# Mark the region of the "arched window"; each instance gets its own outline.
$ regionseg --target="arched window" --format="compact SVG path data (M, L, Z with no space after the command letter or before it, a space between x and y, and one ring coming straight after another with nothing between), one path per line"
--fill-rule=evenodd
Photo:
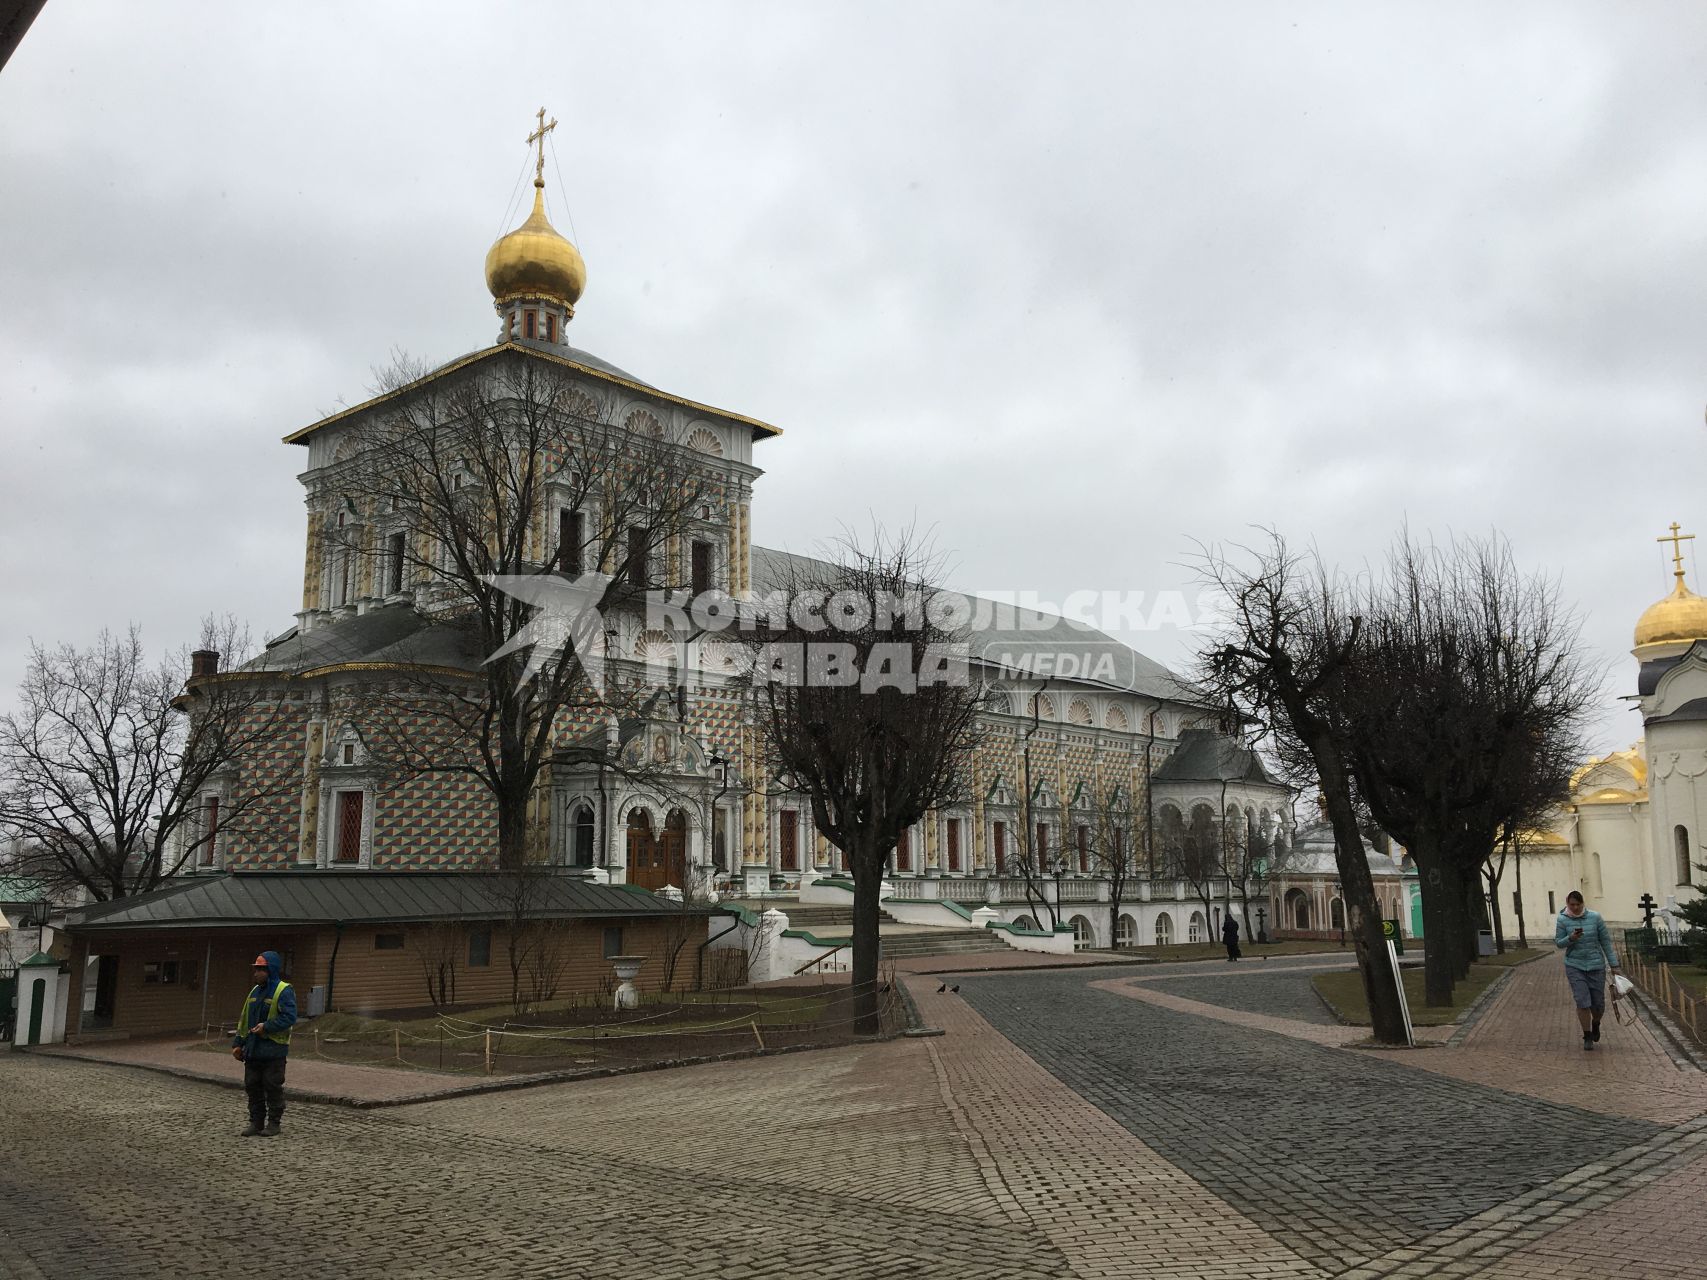
M1689 834L1686 826L1678 825L1674 827L1674 841L1676 857L1676 883L1681 886L1692 884Z
M1310 904L1308 896L1302 889L1292 888L1286 892L1284 902L1287 917L1291 920L1291 927L1300 931L1307 931L1311 928L1310 917Z
M1118 920L1116 936L1116 947L1132 947L1138 944L1138 928L1136 919L1131 915L1122 913Z
M1201 912L1193 911L1188 923L1188 942L1195 943L1205 941L1207 934L1207 930L1205 918Z
M589 803L575 806L571 819L570 864L577 867L592 867L595 861L595 834L593 809Z
M1346 926L1345 905L1343 899L1335 898L1330 902L1330 927L1337 930L1343 930Z
M1082 915L1074 915L1070 921L1074 934L1074 950L1087 950L1094 946L1094 932L1090 921Z
M1173 924L1170 914L1166 912L1160 912L1156 920L1156 946L1170 946L1173 941Z

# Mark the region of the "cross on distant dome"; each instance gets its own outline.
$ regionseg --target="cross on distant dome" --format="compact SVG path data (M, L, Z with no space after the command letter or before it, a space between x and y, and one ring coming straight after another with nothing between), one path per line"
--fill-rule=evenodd
M1661 537L1655 540L1661 543L1670 542L1673 546L1674 574L1681 584L1684 577L1681 549L1681 542L1695 539L1695 534L1683 535L1679 533L1680 524L1675 521L1670 524L1670 535Z
M546 109L542 106L537 112L538 128L528 135L527 141L529 145L537 144L536 178L535 183L536 187L543 187L543 145L547 134L554 130L558 122L554 117L548 125L545 120Z

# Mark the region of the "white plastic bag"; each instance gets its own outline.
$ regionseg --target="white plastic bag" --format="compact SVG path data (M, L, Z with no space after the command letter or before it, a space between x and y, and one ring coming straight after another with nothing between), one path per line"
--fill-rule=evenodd
M1611 980L1615 999L1630 995L1634 990L1634 983L1629 979L1618 973L1613 973Z

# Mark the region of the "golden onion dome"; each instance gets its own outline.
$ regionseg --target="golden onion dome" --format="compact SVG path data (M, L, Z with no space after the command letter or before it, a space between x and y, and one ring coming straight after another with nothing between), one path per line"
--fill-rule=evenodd
M584 289L586 274L584 262L577 248L553 228L545 216L542 182L536 180L534 208L524 223L492 244L485 261L486 281L495 301L519 296L544 298L560 302L572 309Z
M1637 648L1664 644L1689 643L1707 638L1707 599L1687 589L1680 571L1673 592L1644 611L1635 627L1634 642Z

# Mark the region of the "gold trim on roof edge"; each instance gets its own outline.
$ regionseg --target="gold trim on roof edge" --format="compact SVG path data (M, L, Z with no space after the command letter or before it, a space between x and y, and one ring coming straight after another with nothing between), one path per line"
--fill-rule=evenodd
M751 417L671 394L579 363L573 360L515 342L506 342L471 353L436 369L421 378L366 401L333 414L283 437L282 443L303 445L312 434L330 425L398 397L441 376L445 376L507 350L513 350L560 364L584 374L642 394L654 396L671 403L747 425L753 429L753 440L782 435L783 429Z

